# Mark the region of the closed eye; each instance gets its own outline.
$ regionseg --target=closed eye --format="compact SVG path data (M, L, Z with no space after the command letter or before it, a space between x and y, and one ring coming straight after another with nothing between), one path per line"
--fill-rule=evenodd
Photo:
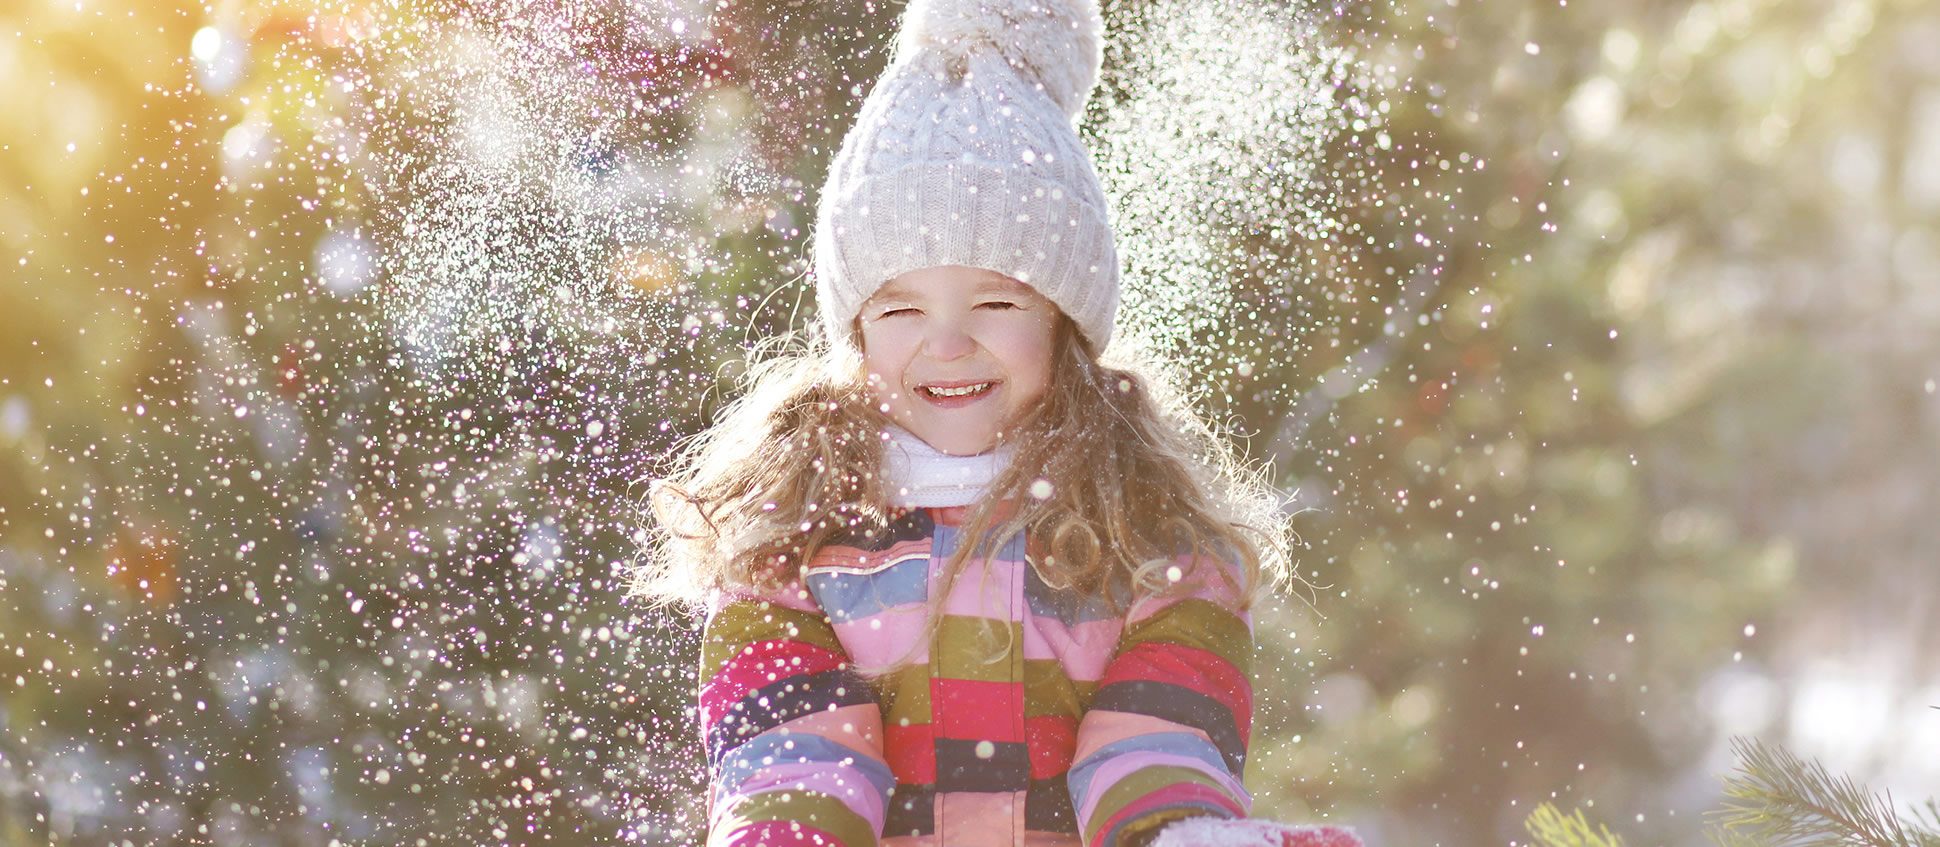
M920 310L910 307L897 307L883 310L877 314L878 318L885 318L905 314L919 314ZM1022 308L1017 303L1006 301L991 301L978 304L978 308L989 308L995 310L1009 310Z

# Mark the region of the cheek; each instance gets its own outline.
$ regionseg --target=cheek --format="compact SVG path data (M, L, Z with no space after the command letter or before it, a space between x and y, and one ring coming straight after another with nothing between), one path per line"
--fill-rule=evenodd
M1049 384L1053 341L1052 332L1047 328L1032 326L1011 339L1009 348L1016 353L1006 365L1012 377L1024 390L1017 399L1021 402L1030 402L1040 398Z
M881 382L875 386L876 390L884 395L896 390L903 372L906 368L912 348L905 335L890 329L875 329L862 332L863 366L866 374L880 375Z

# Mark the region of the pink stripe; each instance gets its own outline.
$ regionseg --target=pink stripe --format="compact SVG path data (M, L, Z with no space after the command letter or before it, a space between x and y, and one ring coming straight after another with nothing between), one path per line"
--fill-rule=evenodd
M926 664L929 660L928 644L920 642L926 609L923 604L905 604L889 608L865 618L832 625L838 639L856 664L868 667L907 662L914 664Z
M1243 786L1221 768L1214 768L1195 758L1152 752L1131 752L1113 758L1099 767L1089 784L1090 795L1082 799L1077 811L1081 830L1087 827L1099 800L1118 782L1135 772L1150 767L1176 767L1193 771L1211 777L1244 810L1250 807L1250 796Z
M835 798L867 820L875 831L880 832L884 824L885 809L882 798L871 783L859 772L851 768L843 768L827 762L793 762L763 767L740 784L736 793L745 797L772 790L809 791Z
M1104 619L1067 626L1055 618L1028 615L1024 627L1024 654L1026 659L1056 659L1062 664L1068 677L1075 681L1095 681L1101 678L1114 655L1122 628L1122 622L1116 619Z
M1098 749L1122 739L1150 733L1167 732L1189 733L1205 739L1211 744L1211 739L1202 731L1192 727L1145 715L1105 710L1091 710L1082 717L1073 762L1082 762Z
M1125 619L1125 624L1129 626L1152 617L1186 599L1199 599L1208 601L1237 615L1246 623L1249 633L1253 632L1253 623L1250 614L1239 611L1243 595L1233 586L1228 584L1228 580L1215 573L1207 573L1188 593L1145 599L1133 605ZM1180 557L1176 560L1183 566L1191 557Z
M1000 559L989 561L988 566L973 559L966 563L943 606L944 613L950 615L996 619L1000 610L1010 608L1010 620L1018 620L1024 613L1021 597L1013 599L1024 563ZM941 566L931 569L931 597L940 589Z
M1014 847L1016 833L1024 830L1023 792L986 793L946 792L937 795L935 817L937 832L948 835L952 847Z
M883 735L881 723L881 710L871 702L846 706L831 710L819 711L791 720L769 731L816 735L835 741L860 752L880 758L883 745Z

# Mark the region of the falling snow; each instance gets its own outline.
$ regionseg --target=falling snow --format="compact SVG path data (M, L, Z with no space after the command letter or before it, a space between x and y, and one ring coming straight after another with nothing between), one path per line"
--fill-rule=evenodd
M1 400L0 575L0 844L694 844L705 801L693 707L698 646L693 621L630 604L624 589L645 534L641 497L660 460L721 410L759 341L812 323L807 248L822 169L884 61L897 4L626 1L90 3L0 13L0 74L11 86L0 238L9 248ZM1704 733L1790 732L1807 750L1940 786L1929 702L1908 705L1918 648L1866 643L1862 665L1811 657L1784 680L1776 603L1814 560L1872 564L1883 595L1922 597L1928 522L1893 511L1930 488L1931 459L1855 461L1860 442L1930 444L1936 376L1916 340L1936 338L1931 213L1940 204L1940 99L1915 13L1857 1L1776 24L1765 3L1706 3L1577 31L1597 11L1559 6L1552 16L1476 2L1271 3L1157 0L1109 4L1106 70L1081 127L1107 190L1125 264L1124 344L1168 357L1209 416L1231 422L1285 490L1314 604L1279 597L1258 611L1262 664L1285 676L1262 702L1250 777L1262 810L1387 809L1398 837L1471 844L1514 830L1533 798L1655 795L1670 767L1707 768ZM1873 88L1911 93L1897 142L1811 121L1846 102L1859 55L1910 74ZM1778 174L1829 179L1811 242L1846 246L1794 268L1768 210L1800 205ZM1860 422L1745 404L1804 384L1892 409ZM1845 465L1882 478L1883 506L1779 498L1850 484ZM1759 334L1816 320L1841 326L1778 356ZM1667 843L1692 815L1610 813ZM1838 370L1815 354L1841 344L1902 367ZM1701 111L1705 130L1646 129L1677 108ZM1866 558L1848 552L1860 536L1895 539ZM1393 772L1334 753L1376 750ZM1836 298L1793 279L1839 278ZM1714 215L1672 230L1688 206Z

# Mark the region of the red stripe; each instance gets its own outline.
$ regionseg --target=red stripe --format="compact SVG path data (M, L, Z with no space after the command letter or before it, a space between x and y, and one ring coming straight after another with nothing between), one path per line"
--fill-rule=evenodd
M898 783L917 785L935 784L936 780L935 736L933 727L928 724L894 725L885 727L884 753L886 761Z
M1034 779L1046 779L1059 776L1068 770L1075 753L1077 720L1069 716L1051 715L1026 719L1025 734L1030 761L1030 776Z
M1149 681L1177 685L1214 698L1232 712L1242 741L1249 739L1252 713L1252 691L1250 682L1244 673L1216 653L1170 642L1147 642L1138 644L1119 655L1110 665L1100 683L1100 687L1116 682L1133 681Z
M782 639L756 641L729 659L720 671L702 687L699 697L703 726L711 726L728 709L745 698L749 692L793 677L838 669L848 660L842 653L805 642Z
M956 506L954 507L928 507L933 520L937 525L951 527L960 527L968 522L975 506ZM994 503L991 514L993 526L999 525L1014 515L1020 506L1017 500L1002 500Z
M708 844L723 847L794 847L799 844L805 847L839 847L840 843L832 834L798 822L782 820L772 820L754 823L741 827L728 834L721 841L710 840Z
M930 507L932 520L939 526L958 527L967 520L969 508L962 506L956 507Z
M1023 697L1023 683L974 681L938 677L932 679L932 714L936 716L936 734L943 738L1000 742L1022 742L1017 718Z
M1107 837L1118 827L1148 813L1170 806L1192 804L1196 806L1211 805L1229 810L1233 817L1245 817L1245 812L1231 797L1211 787L1196 783L1177 783L1152 792L1129 803L1097 829L1097 838L1090 847L1105 847Z

